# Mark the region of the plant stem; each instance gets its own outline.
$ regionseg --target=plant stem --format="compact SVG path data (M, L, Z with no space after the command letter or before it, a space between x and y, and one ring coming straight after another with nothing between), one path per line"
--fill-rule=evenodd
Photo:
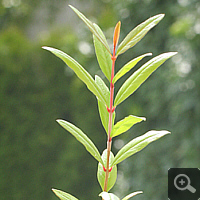
M108 110L109 112L109 117L108 130L107 147L107 161L106 170L104 186L104 191L107 191L107 187L109 174L109 162L111 147L112 139L110 135L112 130L112 124L114 108L113 107L114 91L114 84L112 83L114 76L114 71L116 58L115 55L116 46L114 45L113 51L113 55L111 59L112 59L112 70L111 74L110 91L110 106Z

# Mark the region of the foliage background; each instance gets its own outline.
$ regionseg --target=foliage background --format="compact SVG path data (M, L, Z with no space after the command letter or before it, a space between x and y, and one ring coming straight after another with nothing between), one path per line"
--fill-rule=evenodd
M135 199L167 199L167 170L171 167L200 167L199 155L200 149L200 102L200 92L199 88L200 82L199 59L200 47L200 3L196 0L127 0L123 1L109 0L58 1L54 0L0 0L0 7L0 132L0 194L2 200L9 199L19 200L24 199L47 199L52 200L57 199L51 191L52 187L63 190L72 194L83 200L96 198L100 191L96 176L97 163L72 136L65 131L54 121L58 118L62 118L74 123L88 134L98 147L101 152L106 148L106 136L100 122L95 98L67 67L58 59L40 48L44 45L51 46L63 50L80 62L92 75L97 74L101 75L94 53L91 33L67 5L71 4L79 9L89 18L99 24L108 38L112 39L113 28L118 21L122 21L121 39L134 27L151 16L160 13L166 13L165 18L136 46L118 58L117 63L117 69L132 58L147 52L152 52L154 56L163 52L176 51L180 53L165 64L153 74L150 78L136 93L117 108L117 116L118 120L130 114L147 117L147 121L133 127L128 133L121 136L113 142L113 153L117 152L119 148L129 140L151 129L165 129L170 130L172 134L152 144L144 150L120 164L117 184L112 191L122 197L132 191L143 190L145 194L135 197ZM117 92L120 83L115 86Z

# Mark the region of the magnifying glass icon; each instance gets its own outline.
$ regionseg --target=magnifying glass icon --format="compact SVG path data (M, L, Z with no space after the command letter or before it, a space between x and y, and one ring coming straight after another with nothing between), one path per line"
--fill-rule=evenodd
M180 174L176 176L174 180L174 184L177 189L182 191L187 189L188 190L192 193L195 193L196 191L196 189L190 185L191 183L190 179L187 175L183 174Z

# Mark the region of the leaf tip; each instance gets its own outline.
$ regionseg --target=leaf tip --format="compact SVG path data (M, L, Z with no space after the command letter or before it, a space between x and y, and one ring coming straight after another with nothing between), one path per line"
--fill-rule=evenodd
M171 134L171 132L166 130L162 130L161 132L163 133L163 136L169 134Z
M43 49L47 49L49 47L45 46L40 47Z
M60 124L61 124L63 120L61 119L57 119L56 122Z
M57 196L57 194L59 190L53 188L51 189Z
M72 9L75 9L73 6L69 4L68 6Z
M142 120L145 121L146 121L146 118L145 117L141 117Z
M169 52L170 55L173 56L179 53L177 52Z
M146 56L152 56L154 54L152 53L147 53Z
M52 47L42 46L42 49L49 50L47 51L52 51L54 49Z
M160 20L162 20L165 16L165 14L163 13L161 14L159 14L157 15Z
M77 8L76 10L76 8L69 4L69 7L78 15L79 12Z
M116 25L115 27L113 39L113 43L114 47L116 47L118 43L120 33L121 21L119 21Z
M172 52L174 56L175 55L179 53L178 52Z

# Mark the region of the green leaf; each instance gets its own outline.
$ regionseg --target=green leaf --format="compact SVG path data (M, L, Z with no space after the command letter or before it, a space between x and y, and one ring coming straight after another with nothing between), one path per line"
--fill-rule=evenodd
M79 11L75 8L73 6L69 5L73 11L77 14L80 19L82 19L83 22L87 25L90 30L97 38L105 47L110 54L111 56L111 52L108 44L104 36L103 38L101 34L99 34L99 30L97 30L94 24L88 19Z
M118 122L114 126L111 133L111 137L114 137L119 135L125 132L130 129L133 125L142 121L146 121L146 118L142 117L139 117L131 115Z
M100 118L103 126L106 132L107 134L108 132L108 128L109 114L106 107L102 102L97 99L98 101L98 106ZM109 102L110 94L109 90L108 88L104 82L100 77L96 75L95 77L95 81L96 83L101 89L103 93L106 97L108 100Z
M138 194L144 193L141 191L136 191L138 192L134 192L128 195L121 200L127 200L134 196L136 196Z
M79 142L83 144L88 152L99 162L103 164L103 163L102 159L98 150L91 140L78 128L74 125L69 122L62 120L58 119L60 120L56 120L61 126L72 134Z
M105 98L106 102L106 105L109 105L110 99L110 92L104 81L97 75L95 75L95 82L97 86L98 86L101 91L101 92Z
M108 132L108 128L109 118L109 114L106 107L102 102L98 100L98 107L101 120L103 126L106 132L107 134ZM98 86L101 90L103 94L106 98L108 102L107 103L111 102L110 101L110 92L104 81L98 76L96 74L95 79L95 81ZM115 110L113 113L113 123L111 124L114 124L115 116Z
M160 14L155 16L154 16L148 19L142 23L140 24L131 31L124 39L120 44L118 47L116 56L117 56L123 53L127 50L132 47L142 39L147 33L147 32L160 22L163 19L164 15L165 14Z
M153 130L151 131L150 131L145 134L134 139L127 144L120 150L119 151L115 157L111 165L112 166L116 165L124 160L129 157L146 147L147 145L156 140L164 136L165 135L171 133L169 132L164 130L162 131L157 131Z
M93 37L95 49L96 54L99 65L102 71L106 77L110 82L111 79L111 74L112 62L110 53L109 53L103 44L99 41L95 35L93 35ZM99 27L97 26L99 25L94 24L94 25L98 31L101 36L106 40L106 39L103 33Z
M60 190L54 189L51 190L57 195L55 196L57 196L62 200L79 200L77 198L67 193Z
M92 77L80 64L71 57L65 53L57 49L56 49L49 47L42 47L42 48L47 50L51 52L64 61L76 74L79 78L81 80L85 83L88 88L94 95L98 97L98 99L104 103L104 104L108 106L106 103L106 97L104 96Z
M107 189L109 191L114 185L116 181L117 177L117 167L115 164L112 169L110 173L109 173ZM98 169L97 174L98 181L102 189L103 190L104 190L105 174L107 173L103 170L103 166L100 162L98 165ZM104 163L104 167L106 168L107 162L107 150L106 148L103 152L102 157L102 159ZM110 152L110 163L113 162L114 158L114 156L112 152ZM112 166L110 165L109 165L110 167Z
M141 67L130 76L124 83L119 90L116 96L114 106L115 104L115 108L118 105L128 97L134 92L138 89L138 88L154 71L162 64L168 59L178 53L176 52L167 52L169 53L164 53L158 56L157 56L150 60Z
M98 195L101 196L103 200L120 200L115 194L106 192L103 192Z
M108 134L108 128L109 114L106 107L102 102L98 100L98 108L101 121L104 128L107 134Z
M151 56L152 54L153 53L149 53L145 54L133 59L133 60L130 61L121 68L114 77L112 82L114 83L124 75L128 72L142 59L146 56Z

